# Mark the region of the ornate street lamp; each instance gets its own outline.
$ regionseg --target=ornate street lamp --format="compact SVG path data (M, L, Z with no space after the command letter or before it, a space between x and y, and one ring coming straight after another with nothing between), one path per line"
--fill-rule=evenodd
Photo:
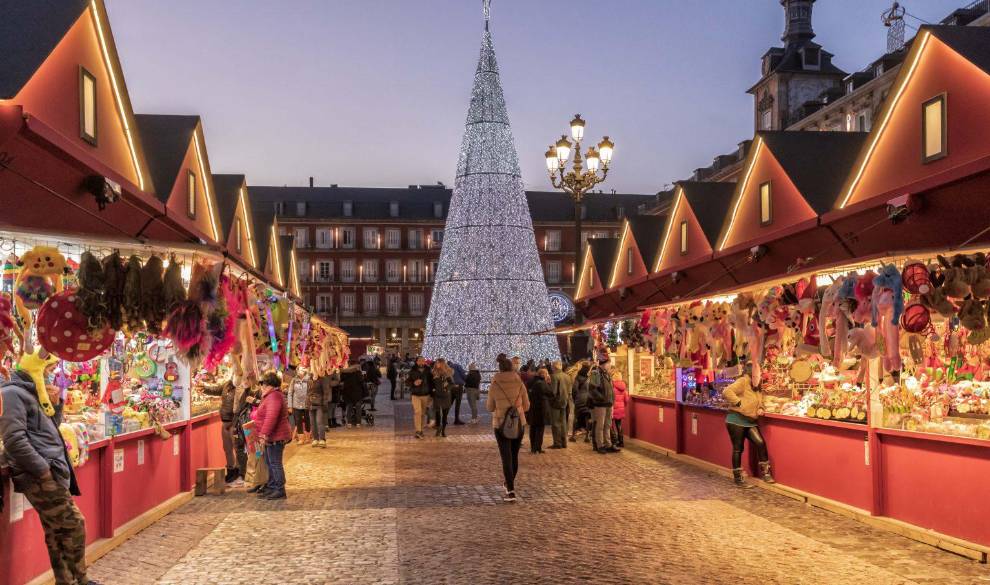
M574 200L575 228L575 239L576 245L574 267L574 279L576 284L578 278L577 272L581 263L582 206L585 194L595 186L606 180L614 149L614 144L607 135L597 144L597 149L593 146L589 147L582 159L581 150L586 122L581 118L580 114L576 114L570 125L573 144L564 134L545 154L547 168L553 188L563 190ZM572 157L571 170L567 170L567 163Z

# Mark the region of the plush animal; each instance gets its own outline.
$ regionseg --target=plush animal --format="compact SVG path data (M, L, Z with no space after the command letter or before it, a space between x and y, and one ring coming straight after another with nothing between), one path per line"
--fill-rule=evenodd
M27 373L34 383L39 402L43 412L49 417L55 416L55 409L51 402L47 389L44 372L47 367L58 362L57 358L49 354L40 348L36 348L31 352L22 354L17 365L17 370ZM45 353L44 357L40 354Z
M970 299L964 301L959 310L959 319L961 325L971 332L985 329L987 325L986 310L983 302L977 299Z
M856 306L852 313L851 317L854 322L858 324L864 324L871 320L872 304L872 295L874 287L873 281L877 274L871 270L862 275L857 277L855 284L854 293L856 302Z
M872 315L871 324L878 329L884 340L884 352L883 367L889 372L899 372L902 366L899 348L899 326L901 315L903 311L903 289L900 271L892 263L882 267L879 274L873 280L874 288L871 301Z
M931 310L935 311L944 318L952 318L957 312L957 306L949 300L943 286L933 286L929 292L922 295L921 298L922 303Z
M824 357L832 358L832 363L836 368L840 367L845 356L848 342L847 338L849 326L849 322L845 312L841 308L841 293L851 279L845 278L836 281L825 290L819 315L819 328L820 341L819 345L821 353ZM827 327L830 322L834 328L834 337L830 344Z
M966 268L964 276L973 296L978 299L985 299L990 298L990 271L982 264L975 264L974 266Z
M50 296L63 290L62 276L68 269L65 258L54 246L36 246L22 256L17 263L20 269L14 284L16 310L21 322L22 332L28 333L32 323L31 311L39 309Z
M951 262L944 257L940 255L937 257L942 269L944 280L943 288L947 297L957 299L962 299L970 294L970 287L965 278L964 259L961 255L957 255Z
M861 385L868 382L869 361L879 357L879 350L877 346L877 337L876 330L870 325L854 328L849 331L848 337L850 352L859 357L859 363L856 383Z

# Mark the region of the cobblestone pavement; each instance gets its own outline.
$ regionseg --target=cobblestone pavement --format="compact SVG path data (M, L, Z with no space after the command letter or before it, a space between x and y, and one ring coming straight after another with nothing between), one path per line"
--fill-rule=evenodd
M810 584L951 584L990 583L990 568L764 490L735 490L725 478L650 452L628 449L622 454L600 456L578 442L566 450L533 455L522 449L517 504L501 504L500 466L487 418L479 425L449 426L447 439L413 440L409 400L391 403L384 394L375 428L331 429L327 450L299 447L287 464L289 500L262 502L242 491L196 499L134 537L93 566L90 577L107 585L176 584L485 584L489 583Z

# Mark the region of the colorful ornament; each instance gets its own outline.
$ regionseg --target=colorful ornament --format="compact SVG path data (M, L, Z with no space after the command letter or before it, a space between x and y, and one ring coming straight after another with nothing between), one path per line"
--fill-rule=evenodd
M113 342L114 334L107 324L98 329L90 328L88 319L78 308L79 299L73 289L56 294L48 299L38 312L37 329L39 343L50 353L66 361L79 362L91 360L103 353Z

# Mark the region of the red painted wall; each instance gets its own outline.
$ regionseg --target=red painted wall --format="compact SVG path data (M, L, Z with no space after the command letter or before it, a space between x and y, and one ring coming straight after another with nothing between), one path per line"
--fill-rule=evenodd
M731 443L725 425L726 413L704 408L683 405L679 422L684 454L709 462L724 468L731 468ZM750 448L747 444L744 451L743 462L744 469L748 466ZM697 434L692 434L692 416L697 416Z
M194 478L196 469L210 467L224 467L225 463L221 435L222 424L218 416L213 416L205 420L193 422L191 426L191 445L190 468Z
M674 404L661 402L634 396L631 401L632 415L632 428L627 431L634 438L645 441L672 451L677 449L677 417ZM663 422L660 422L660 410L663 410Z
M966 60L935 37L931 36L909 84L905 89L848 204L866 201L873 197L895 195L899 188L990 154L990 143L985 139L990 125L990 76ZM923 102L942 93L946 93L947 133L948 157L926 164L922 164L922 142L921 123Z
M0 105L22 105L26 113L36 117L85 149L135 185L139 184L117 108L108 70L105 66L92 13L90 7L81 16L31 79L12 100L0 101ZM97 145L93 146L80 138L79 71L81 65L97 79ZM117 84L123 84L123 79L118 75ZM111 32L104 28L104 35Z
M113 474L113 521L115 529L174 496L180 492L180 458L178 454L173 454L173 438L164 441L152 434L129 440L126 436L116 439L114 450L124 450L124 471ZM138 443L144 441L144 465L138 465ZM114 457L113 453L108 453L108 457Z
M729 230L722 249L727 250L743 244L752 245L758 242L765 242L776 234L799 223L815 218L816 214L800 193L765 143L760 146L744 192L742 193L735 219ZM760 186L768 181L771 183L772 223L762 227L760 220Z

